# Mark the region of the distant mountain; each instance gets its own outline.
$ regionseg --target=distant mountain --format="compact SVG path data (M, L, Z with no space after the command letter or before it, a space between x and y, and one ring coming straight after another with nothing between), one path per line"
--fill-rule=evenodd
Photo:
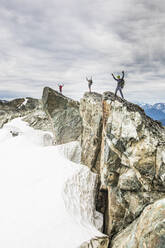
M156 120L160 121L164 126L165 124L165 103L157 103L152 105L150 104L145 103L147 104L139 104L141 108L143 108L146 114L153 119Z
M164 114L165 112L165 103L157 103L153 105L154 108L163 112Z
M5 100L0 100L0 103L7 103L9 101Z
M160 120L164 127L165 125L165 119L161 120Z

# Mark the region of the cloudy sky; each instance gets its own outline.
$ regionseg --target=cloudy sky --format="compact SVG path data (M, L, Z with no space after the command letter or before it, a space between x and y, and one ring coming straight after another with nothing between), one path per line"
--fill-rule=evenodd
M115 91L116 82L112 78L111 73L117 74L124 70L126 73L126 85L124 91L125 98L131 101L154 102L165 102L165 30L165 1L161 0L47 0L0 0L0 98L13 98L27 96L41 98L44 85L57 89L57 83L62 82L65 84L64 89L64 94L78 100L87 89L87 84L85 77L93 76L94 85L93 90L101 93L108 90Z

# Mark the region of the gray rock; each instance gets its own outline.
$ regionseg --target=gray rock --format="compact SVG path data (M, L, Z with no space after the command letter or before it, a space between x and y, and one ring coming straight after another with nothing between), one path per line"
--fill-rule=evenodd
M119 97L115 97L113 93L109 92L105 92L102 96L96 93L86 93L80 103L80 111L83 121L82 144L82 162L100 175L101 185L97 200L98 209L104 212L105 219L104 232L111 237L121 231L133 222L140 215L147 205L152 204L157 200L165 197L165 130L159 123L146 116L144 112L139 106L123 100ZM101 192L104 192L104 197L106 196L107 200L103 199L103 206L99 200L103 198ZM95 144L95 137L97 137L97 141ZM101 153L101 158L97 155Z
M4 101L0 100L0 128L2 128L4 124L15 118L20 117L22 117L40 108L41 105L41 101L40 100L28 97L26 98L20 98L9 101Z
M97 172L99 173L100 167L100 152L101 146L102 124L102 95L94 92L90 93L85 93L83 98L81 99L80 104L80 112L82 119L82 127L83 125L81 140L82 153L81 158L81 162L89 167L92 171Z
M165 246L165 198L164 198L145 208L143 212L139 218L138 218L130 225L113 239L110 247L115 248L138 248L136 247L143 248L148 248L146 247L155 248L164 248Z
M147 205L160 198L165 197L164 183L165 163L165 132L161 125L145 115L144 111L138 106L123 100L118 97L115 98L113 93L109 92L103 93L103 125L101 159L101 165L100 172L102 188L108 190L108 208L106 232L111 236L120 231L136 219ZM157 192L156 195L152 193Z
M96 237L92 239L89 241L83 243L79 248L108 248L109 240L109 239L106 235L104 238L104 236L102 237Z
M23 119L23 121L24 121L28 122L29 126L33 127L34 129L38 129L40 130L52 132L52 128L51 123L47 115L43 109L42 108L42 104L39 109L36 109L28 113Z
M14 131L10 131L10 133L11 133L13 137L15 137L19 135L19 132Z
M63 144L69 142L78 140L81 134L81 129L82 123L79 111L79 102L78 102L66 97L60 93L50 88L46 87L45 87L43 91L43 94L42 99L44 111L46 112L51 124L54 136L54 142L57 144Z

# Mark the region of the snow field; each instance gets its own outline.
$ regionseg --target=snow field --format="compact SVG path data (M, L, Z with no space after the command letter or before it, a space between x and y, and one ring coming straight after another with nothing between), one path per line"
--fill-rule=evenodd
M103 234L96 229L95 226L101 226L101 216L96 213L94 208L95 184L95 174L91 173L88 168L74 163L66 159L59 151L59 147L52 146L46 147L43 146L43 136L45 132L35 130L31 128L19 118L18 118L5 125L3 129L0 129L0 223L0 247L7 248L76 248L86 241L96 236L103 236ZM12 137L10 130L16 130L20 132L18 136ZM88 187L86 180L87 178L92 179L88 181ZM82 181L81 174L85 173ZM75 177L77 178L74 182Z

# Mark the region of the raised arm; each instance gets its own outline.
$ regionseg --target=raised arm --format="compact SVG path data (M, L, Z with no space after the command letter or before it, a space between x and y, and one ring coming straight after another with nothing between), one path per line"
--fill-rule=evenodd
M122 81L124 79L124 75L125 75L123 70L122 73Z
M113 79L114 78L116 80L117 80L113 74L112 72Z
M91 76L91 79L88 79L86 76L86 80L90 83L93 83L92 78Z

